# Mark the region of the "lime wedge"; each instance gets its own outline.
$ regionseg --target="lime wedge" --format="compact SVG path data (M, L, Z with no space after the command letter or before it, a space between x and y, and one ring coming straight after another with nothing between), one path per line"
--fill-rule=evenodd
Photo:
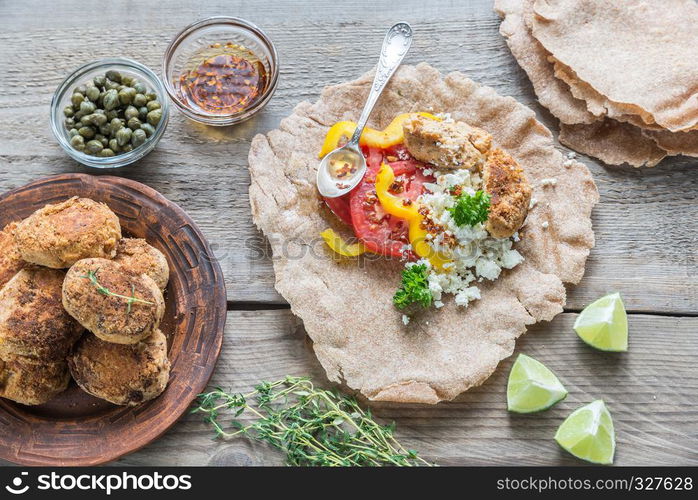
M613 462L615 447L615 436L613 423L610 413L602 400L597 400L576 410L560 425L555 436L557 443L564 449L578 458L597 464L609 464Z
M619 293L613 293L600 298L585 308L576 319L574 328L580 338L593 347L605 351L627 351L628 345L628 328L626 311Z
M520 413L531 413L547 409L566 397L568 393L557 377L546 367L538 361L524 354L520 354L513 365L509 376L507 388L507 402L509 411Z

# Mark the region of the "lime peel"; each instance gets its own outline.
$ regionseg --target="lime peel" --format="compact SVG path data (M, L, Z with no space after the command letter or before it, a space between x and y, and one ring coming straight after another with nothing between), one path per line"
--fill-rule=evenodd
M557 431L555 437L556 442L564 449L576 457L589 462L599 464L612 464L615 450L615 432L612 418L603 400L597 400L575 410L560 426Z
M507 400L508 410L517 413L531 413L548 409L552 406L566 397L568 392L553 372L540 362L524 354L519 354L510 372L507 387Z

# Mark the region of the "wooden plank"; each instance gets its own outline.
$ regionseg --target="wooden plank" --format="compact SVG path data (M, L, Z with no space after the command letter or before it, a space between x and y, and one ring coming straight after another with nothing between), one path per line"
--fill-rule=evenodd
M274 289L268 245L252 226L248 204L246 159L251 137L272 128L302 99L315 99L323 86L355 78L373 64L384 28L396 18L390 5L361 0L354 9L324 2L274 2L191 2L180 0L169 3L167 17L156 4L141 3L129 6L127 28L122 8L106 9L91 15L78 2L64 1L53 3L51 23L38 22L41 2L6 2L0 5L0 57L7 69L0 74L0 119L0 190L7 190L47 174L85 170L67 157L54 142L48 127L48 108L53 91L69 71L81 63L118 52L158 69L168 40L187 23L211 14L231 13L257 21L277 43L283 64L278 93L261 116L235 128L216 129L193 124L174 111L169 129L157 150L137 165L115 172L152 186L187 210L212 242L221 261L228 286L229 300L269 303L284 303ZM608 290L621 290L631 310L694 314L698 309L695 250L698 219L696 159L671 159L652 171L606 168L589 160L603 199L593 215L598 244L592 254L586 279L570 293L568 306L575 311ZM511 56L498 31L499 22L488 0L461 3L408 1L399 14L416 26L416 40L407 62L427 61L445 72L457 70L533 107L547 125L556 130L554 119L536 103L529 83ZM76 15L89 27L75 31ZM370 22L363 14L371 11ZM679 213L680 224L673 223Z
M695 360L698 355L698 319L635 315L630 316L630 350L626 353L604 353L591 348L578 339L572 329L576 314L564 313L550 323L538 325L520 340L517 349L543 362L558 375L570 393L567 399L546 412L530 415L514 415L506 411L505 386L513 357L504 361L493 376L482 386L460 396L456 401L435 406L383 404L370 404L371 409L382 419L396 422L398 439L440 465L574 465L582 463L558 448L553 439L557 427L572 410L595 399L604 399L611 411L617 434L616 465L698 465L698 410L695 406L698 384ZM229 313L227 334L221 358L211 384L238 391L246 391L261 380L275 380L286 375L312 374L314 380L323 381L322 371L311 351L302 328L289 311L237 311ZM212 432L197 415L188 415L164 437L144 449L118 461L116 465L269 465L282 463L281 455L267 447L242 440L228 442L211 441Z

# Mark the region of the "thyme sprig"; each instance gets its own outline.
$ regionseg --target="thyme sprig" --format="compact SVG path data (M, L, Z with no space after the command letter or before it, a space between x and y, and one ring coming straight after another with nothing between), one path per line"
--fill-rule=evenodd
M127 296L115 293L102 285L98 280L97 275L98 269L94 271L88 271L86 275L81 276L81 278L88 279L95 287L99 293L108 296L112 296L126 300L127 304L127 314L131 313L132 304L137 303L141 303L149 305L156 305L152 302L135 297L135 285L131 284L131 289L132 293L131 296Z
M213 426L217 437L227 439L240 436L267 443L284 452L289 465L300 466L405 466L432 465L412 450L407 450L394 437L395 424L383 425L376 423L369 409L365 412L353 398L340 394L335 391L316 388L308 377L288 377L274 382L262 382L249 394L229 394L218 388L210 392L199 395L198 406L191 413L205 413L204 420ZM248 412L253 418L253 422L246 425L235 419L226 425L221 422L221 412L229 409L234 419Z

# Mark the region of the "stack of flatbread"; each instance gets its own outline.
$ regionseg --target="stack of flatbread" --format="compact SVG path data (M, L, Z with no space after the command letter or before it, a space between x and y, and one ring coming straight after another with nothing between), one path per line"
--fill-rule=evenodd
M620 2L605 0L495 0L495 9L503 19L500 29L517 61L528 75L541 104L561 121L560 142L577 151L598 158L610 165L654 166L667 155L698 156L698 5L695 0L624 0Z

